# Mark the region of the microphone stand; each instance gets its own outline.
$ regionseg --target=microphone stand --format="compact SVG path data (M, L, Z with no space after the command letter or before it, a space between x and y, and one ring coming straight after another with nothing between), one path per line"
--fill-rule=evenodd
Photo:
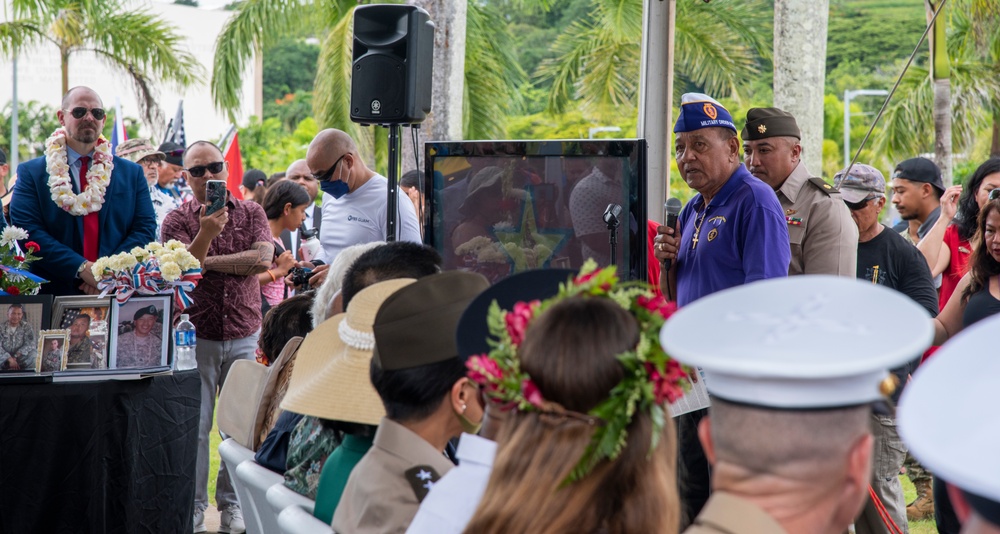
M620 220L619 216L622 209L618 204L610 204L607 208L604 214L604 221L607 225L609 232L610 265L617 265L617 246L618 228L620 225Z

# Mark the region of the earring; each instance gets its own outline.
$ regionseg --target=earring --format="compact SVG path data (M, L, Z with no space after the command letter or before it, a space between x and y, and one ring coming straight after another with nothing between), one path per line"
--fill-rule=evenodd
M467 406L466 404L462 404L461 407L461 413L462 411L463 415L467 408Z

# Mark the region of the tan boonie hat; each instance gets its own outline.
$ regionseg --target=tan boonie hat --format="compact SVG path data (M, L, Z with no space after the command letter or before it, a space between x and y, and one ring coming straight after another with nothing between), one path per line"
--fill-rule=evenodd
M369 372L374 344L372 329L376 314L384 301L399 289L415 282L415 279L405 278L384 281L365 288L352 299L345 313L338 314L324 321L306 336L298 352L288 389L280 408L297 413L332 420L373 425L378 425L385 412L382 402L370 381Z
M115 155L133 162L138 162L144 158L153 155L159 156L161 158L165 158L165 154L154 148L150 141L142 138L136 138L125 141L117 146Z

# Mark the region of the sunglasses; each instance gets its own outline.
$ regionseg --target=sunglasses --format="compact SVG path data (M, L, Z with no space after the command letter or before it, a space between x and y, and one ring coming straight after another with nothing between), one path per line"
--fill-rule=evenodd
M205 165L192 167L186 170L192 177L199 178L205 175L206 170L214 175L220 173L224 167L224 162L215 162Z
M858 202L850 202L844 199L844 201L848 208L852 211L858 211L864 209L872 199L873 200L879 197L875 196L872 196L862 200Z
M106 116L105 110L101 108L96 108L88 109L84 107L76 107L71 110L66 110L76 119L83 119L89 112L95 120L103 120Z
M992 201L995 200L1000 199L1000 189L995 189L991 190L988 196L988 200Z
M346 153L336 160L334 164L326 171L312 175L314 179L320 182L327 181L332 175L336 167L339 163L347 154Z

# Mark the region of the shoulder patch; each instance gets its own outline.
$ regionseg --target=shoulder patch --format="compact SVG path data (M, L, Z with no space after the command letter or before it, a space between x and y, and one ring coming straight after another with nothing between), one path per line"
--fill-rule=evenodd
M422 502L433 486L441 477L432 466L426 465L417 465L405 471L405 477L411 486L417 498L418 502Z
M810 183L822 191L829 195L833 193L839 193L839 190L821 178L817 177L813 177L808 180Z

